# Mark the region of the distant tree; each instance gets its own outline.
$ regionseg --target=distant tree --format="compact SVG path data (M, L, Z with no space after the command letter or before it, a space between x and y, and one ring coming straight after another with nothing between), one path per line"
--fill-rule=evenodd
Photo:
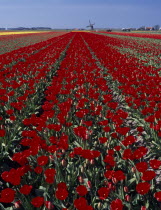
M142 27L138 28L138 30L145 30L146 27L144 26L140 26Z
M154 30L159 30L160 29L160 25L156 25L152 28L154 28Z

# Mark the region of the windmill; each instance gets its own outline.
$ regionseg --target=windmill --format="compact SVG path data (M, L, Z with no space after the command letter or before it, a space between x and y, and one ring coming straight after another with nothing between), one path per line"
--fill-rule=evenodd
M94 31L94 27L93 27L95 24L96 23L92 24L89 19L89 25L86 27L90 27L92 31L93 29Z

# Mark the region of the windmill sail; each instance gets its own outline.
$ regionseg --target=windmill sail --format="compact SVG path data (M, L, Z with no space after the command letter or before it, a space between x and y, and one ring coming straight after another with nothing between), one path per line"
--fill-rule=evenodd
M95 23L92 24L90 21L89 19L89 25L85 27L90 27L92 31L93 29L94 31L94 27Z

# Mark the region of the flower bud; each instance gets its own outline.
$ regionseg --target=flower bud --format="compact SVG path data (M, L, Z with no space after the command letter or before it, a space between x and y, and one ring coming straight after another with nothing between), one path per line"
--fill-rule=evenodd
M14 203L14 207L17 209L18 208L20 208L21 203L22 202L18 201Z
M53 210L54 209L54 205L49 201L45 201L45 205L48 210Z
M84 173L84 168L85 167L81 166L81 173Z
M49 155L49 158L52 162L54 160L54 156L53 155Z
M62 151L63 155L65 152L65 150L63 148Z
M112 181L115 185L117 183L117 179L116 178L112 178Z
M127 195L125 196L125 200L129 202L130 201L130 197L131 196Z
M83 179L80 175L78 178L78 179L80 183L83 183Z
M44 133L47 133L49 131L46 129L44 129Z
M107 147L108 146L108 142L105 142L104 145L104 147Z
M102 205L100 201L98 204L98 209L100 210Z
M136 173L136 171L135 167L132 167L131 171L134 173L135 171Z
M94 165L95 163L94 159L91 159L90 162L91 165Z
M109 181L107 185L109 189L112 189L113 184L110 182Z
M65 159L64 158L61 162L61 163L63 167L67 166L67 163Z
M128 187L125 186L124 188L124 192L128 192Z
M90 188L91 188L91 182L89 180L87 183L87 187Z

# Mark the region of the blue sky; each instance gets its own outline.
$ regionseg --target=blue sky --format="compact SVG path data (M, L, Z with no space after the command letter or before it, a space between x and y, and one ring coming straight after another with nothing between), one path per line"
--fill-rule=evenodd
M23 26L27 27L42 26L46 26L54 28L85 28L88 24L89 19L93 22L95 22L95 27L102 27L106 28L111 27L137 27L145 25L146 26L153 26L157 24L161 25L161 0L0 0L0 27L16 27Z

